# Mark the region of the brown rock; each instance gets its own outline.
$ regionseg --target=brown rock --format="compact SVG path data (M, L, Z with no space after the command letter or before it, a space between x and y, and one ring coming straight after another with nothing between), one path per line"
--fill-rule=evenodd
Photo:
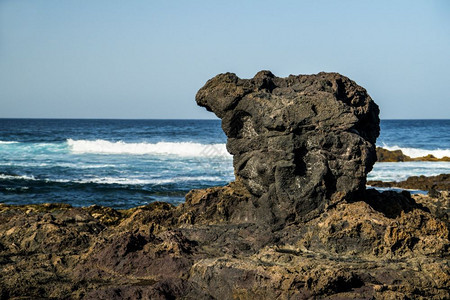
M96 214L117 215L108 209L89 210L67 207L55 209L42 206L28 207L2 206L0 212L0 257L1 261L0 290L6 298L19 296L85 299L122 299L127 297L139 299L151 298L226 299L320 298L334 299L407 297L417 299L442 299L450 296L445 288L450 282L450 275L446 262L449 256L448 223L433 216L413 200L408 194L370 192L364 201L342 202L330 207L318 217L305 223L293 223L275 231L272 227L240 222L235 223L219 210L213 212L213 207L228 206L234 195L241 200L245 198L238 183L222 188L193 192L189 203L178 208L162 203L155 203L144 207L118 212L123 218L104 226L99 220L109 219ZM37 229L41 238L33 242L33 234ZM190 214L199 218L186 218ZM93 218L88 211L98 217Z
M400 150L392 150L394 151L389 150L379 147L376 148L377 160L379 162L393 162L416 161L450 161L450 157L445 156L441 158L437 158L430 154L426 156L414 158L412 158L406 155Z
M439 219L444 221L445 223L449 224L450 216L450 191L442 191L432 196L430 195L415 194L413 197L417 203L427 208L433 216Z

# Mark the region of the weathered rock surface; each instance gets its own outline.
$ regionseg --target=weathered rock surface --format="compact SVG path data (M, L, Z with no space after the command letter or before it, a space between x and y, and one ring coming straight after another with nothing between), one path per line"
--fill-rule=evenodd
M450 157L445 156L441 158L437 158L434 156L430 154L426 156L420 157L411 158L410 156L406 155L400 150L392 150L394 151L389 150L379 147L376 148L377 157L377 161L380 162L395 162L418 161L445 161L450 162Z
M449 299L450 274L449 261L449 222L434 198L423 196L414 198L408 193L365 191L359 184L365 184L365 175L372 166L375 154L373 144L378 133L376 107L361 88L339 74L323 74L278 79L263 71L250 81L243 81L230 74L220 75L216 92L232 102L209 103L227 109L241 109L244 104L250 116L238 113L236 133L230 133L228 145L235 157L237 180L226 186L192 191L186 195L186 203L176 207L169 204L156 202L146 206L120 211L98 206L79 208L56 204L13 206L0 204L0 299L342 299ZM309 114L306 106L299 110L277 106L283 94L292 95L284 104L296 102L297 89L304 92L317 114L300 125L295 123L300 119L289 114ZM257 90L256 82L260 82L261 94L252 90L241 98L226 97L236 91L236 81ZM265 105L275 111L275 131L259 124L272 114L270 110L263 112ZM226 113L220 113L226 130L234 128ZM264 162L260 179L249 166L256 167ZM228 89L223 90L222 77L232 79ZM266 103L258 109L251 106L251 101ZM448 200L448 193L441 192L438 197ZM213 99L206 95L199 92L199 99ZM279 88L290 81L298 85ZM332 92L335 87L339 96L337 100ZM337 109L342 109L342 116L334 114ZM267 154L267 161L261 160Z
M233 156L233 162L236 178L244 184L250 193L255 196L250 206L255 213L253 220L273 223L307 219L322 211L326 205L337 200L349 199L365 189L366 177L376 160L375 141L379 134L379 109L364 89L349 79L336 73L320 73L316 75L303 75L278 78L268 71L261 71L251 79L241 79L231 73L221 74L208 81L197 93L196 100L198 104L215 113L222 121L222 127L228 138L227 149Z
M238 183L229 186L193 191L190 195L190 203L176 208L163 202L124 211L117 211L100 207L73 208L66 205L0 206L0 299L40 299L44 298L67 299L345 299L445 299L449 297L450 269L448 264L449 252L449 221L427 212L428 208L415 202L408 193L385 192L381 194L373 190L358 202L342 202L329 208L317 218L304 223L292 224L278 230L253 223L233 223L221 208L234 206L234 190L238 199L244 196Z
M413 195L415 201L419 203L428 209L429 209L432 215L448 224L450 220L450 191L435 191L430 193L427 195L419 194Z

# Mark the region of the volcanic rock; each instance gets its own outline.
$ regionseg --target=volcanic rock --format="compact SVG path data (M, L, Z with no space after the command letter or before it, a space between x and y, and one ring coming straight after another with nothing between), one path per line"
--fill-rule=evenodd
M302 224L291 224L279 230L252 223L236 224L229 221L225 214L213 212L212 207L219 202L223 208L232 204L232 189L238 189L236 197L242 200L245 196L238 191L243 187L233 185L197 191L192 195L191 204L177 207L164 203L155 203L121 212L100 207L75 208L65 205L34 205L16 206L0 205L0 299L213 299L445 299L449 297L450 271L448 267L449 249L449 223L435 217L415 202L408 193L385 192L381 194L373 190L360 200L350 203L340 202L316 218Z
M429 192L428 195L419 194L413 195L414 199L419 203L430 210L431 214L437 218L443 221L447 224L450 224L450 191L439 191Z
M241 181L253 196L252 205L257 212L254 219L283 224L287 221L308 219L322 211L327 204L344 199L350 199L365 189L366 177L376 160L375 141L379 134L379 109L364 89L348 78L336 73L320 73L316 75L303 75L280 78L267 71L261 71L251 79L240 79L233 73L220 74L210 80L198 92L196 96L197 104L216 114L222 121L222 127L228 138L227 149L233 156L233 162L236 180Z

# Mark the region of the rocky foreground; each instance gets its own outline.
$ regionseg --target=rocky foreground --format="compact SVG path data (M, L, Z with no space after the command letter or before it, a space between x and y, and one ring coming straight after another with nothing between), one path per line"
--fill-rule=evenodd
M53 298L58 299L172 299L176 298L199 299L306 299L310 298L343 299L353 298L364 299L448 299L450 280L448 260L449 254L449 230L448 215L439 217L428 212L426 200L416 201L407 194L369 192L366 198L350 203L343 202L329 208L319 217L302 224L292 223L280 229L248 223L235 223L229 219L229 209L235 202L250 197L239 184L233 182L230 186L190 192L185 205L174 207L166 203L153 203L147 206L121 211L95 206L84 208L75 208L59 204L15 206L0 205L0 299L18 298L23 299ZM439 199L426 199L442 208L448 202L448 195Z
M442 191L433 198L426 196L414 198L407 192L380 192L365 189L366 177L376 159L375 141L379 131L378 108L363 88L347 78L335 73L325 73L278 78L266 70L251 79L241 79L230 73L219 75L207 82L197 95L197 103L214 112L221 120L228 138L227 149L234 155L235 181L226 186L192 191L186 196L186 203L177 207L164 203L153 203L146 206L120 211L98 206L79 208L55 204L18 206L0 205L0 298L34 299L43 298L66 299L399 299L450 299L449 234L448 205L448 192Z

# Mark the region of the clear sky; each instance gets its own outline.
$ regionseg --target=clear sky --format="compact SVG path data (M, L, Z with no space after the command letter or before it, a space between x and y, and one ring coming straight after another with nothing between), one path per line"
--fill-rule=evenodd
M233 72L242 78L249 78L262 69L270 69L275 75L284 77L290 74L309 74L324 71L338 72L349 77L367 89L372 98L380 105L382 118L450 118L450 1L363 1L359 0L321 1L231 1L154 1L0 0L0 117L103 118L214 118L213 114L195 105L195 95L208 79L222 72Z

